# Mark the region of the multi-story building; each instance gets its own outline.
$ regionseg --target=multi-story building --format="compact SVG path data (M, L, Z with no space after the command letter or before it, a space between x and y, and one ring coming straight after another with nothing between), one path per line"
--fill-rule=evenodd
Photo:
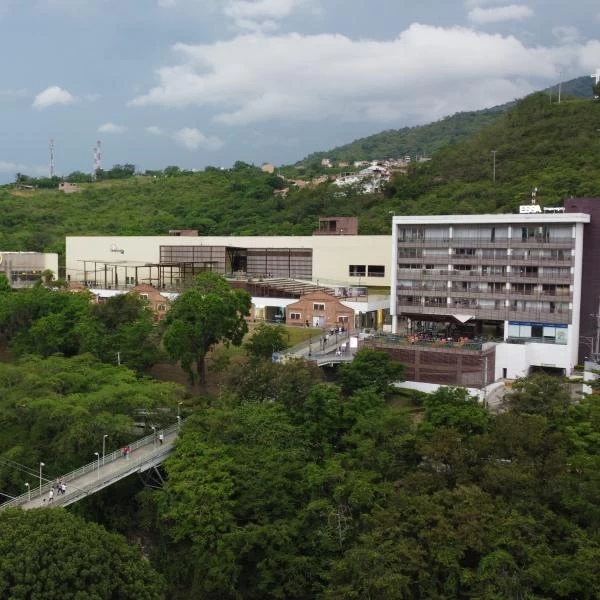
M527 374L531 367L553 368L568 375L578 360L584 238L584 226L590 222L590 215L582 212L564 213L552 213L445 216L393 217L393 267L391 309L393 333L418 336L408 339L432 341L439 353L444 341L463 340L463 347L474 343L472 351L486 352L483 384L501 378L513 378ZM495 352L489 356L492 343Z

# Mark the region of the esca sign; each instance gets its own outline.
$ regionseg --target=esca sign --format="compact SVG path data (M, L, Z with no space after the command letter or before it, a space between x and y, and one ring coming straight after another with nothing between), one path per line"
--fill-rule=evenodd
M542 213L542 210L540 206L536 204L530 204L528 205L520 205L519 210L520 214L525 214Z

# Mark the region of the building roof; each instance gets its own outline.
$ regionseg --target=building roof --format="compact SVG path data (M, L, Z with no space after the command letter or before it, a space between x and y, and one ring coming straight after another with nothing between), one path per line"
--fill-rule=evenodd
M393 216L393 225L438 225L461 224L509 224L517 222L522 223L590 223L590 215L582 213L564 213L559 213L507 214L450 215L398 216Z

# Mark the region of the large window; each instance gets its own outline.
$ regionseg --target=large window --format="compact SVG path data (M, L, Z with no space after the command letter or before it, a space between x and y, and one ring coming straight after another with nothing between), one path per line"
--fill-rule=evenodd
M385 266L379 265L369 265L368 268L368 276L373 277L384 277L385 275Z
M313 310L324 311L325 309L325 304L321 303L313 303Z
M297 313L294 312L290 313L290 320L301 320L301 313Z
M366 265L349 265L349 276L359 277L361 276L365 276L366 274Z

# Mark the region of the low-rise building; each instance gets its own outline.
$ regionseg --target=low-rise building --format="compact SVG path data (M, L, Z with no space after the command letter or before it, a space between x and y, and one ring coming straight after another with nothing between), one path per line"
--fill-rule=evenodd
M292 325L307 326L324 328L343 327L346 329L354 326L354 311L350 308L346 306L336 297L322 291L317 291L301 296L298 301L288 305L286 308L286 323Z
M42 273L46 271L51 271L54 277L58 277L58 255L54 253L22 252L0 251L0 272L4 273L13 288L33 287L42 277Z
M165 319L169 308L169 300L166 296L162 294L154 287L148 284L138 284L130 289L129 293L136 294L148 302L150 308L154 314L155 319L159 321Z
M58 187L59 191L64 193L67 194L75 193L81 191L81 188L76 184L68 182L60 182Z

